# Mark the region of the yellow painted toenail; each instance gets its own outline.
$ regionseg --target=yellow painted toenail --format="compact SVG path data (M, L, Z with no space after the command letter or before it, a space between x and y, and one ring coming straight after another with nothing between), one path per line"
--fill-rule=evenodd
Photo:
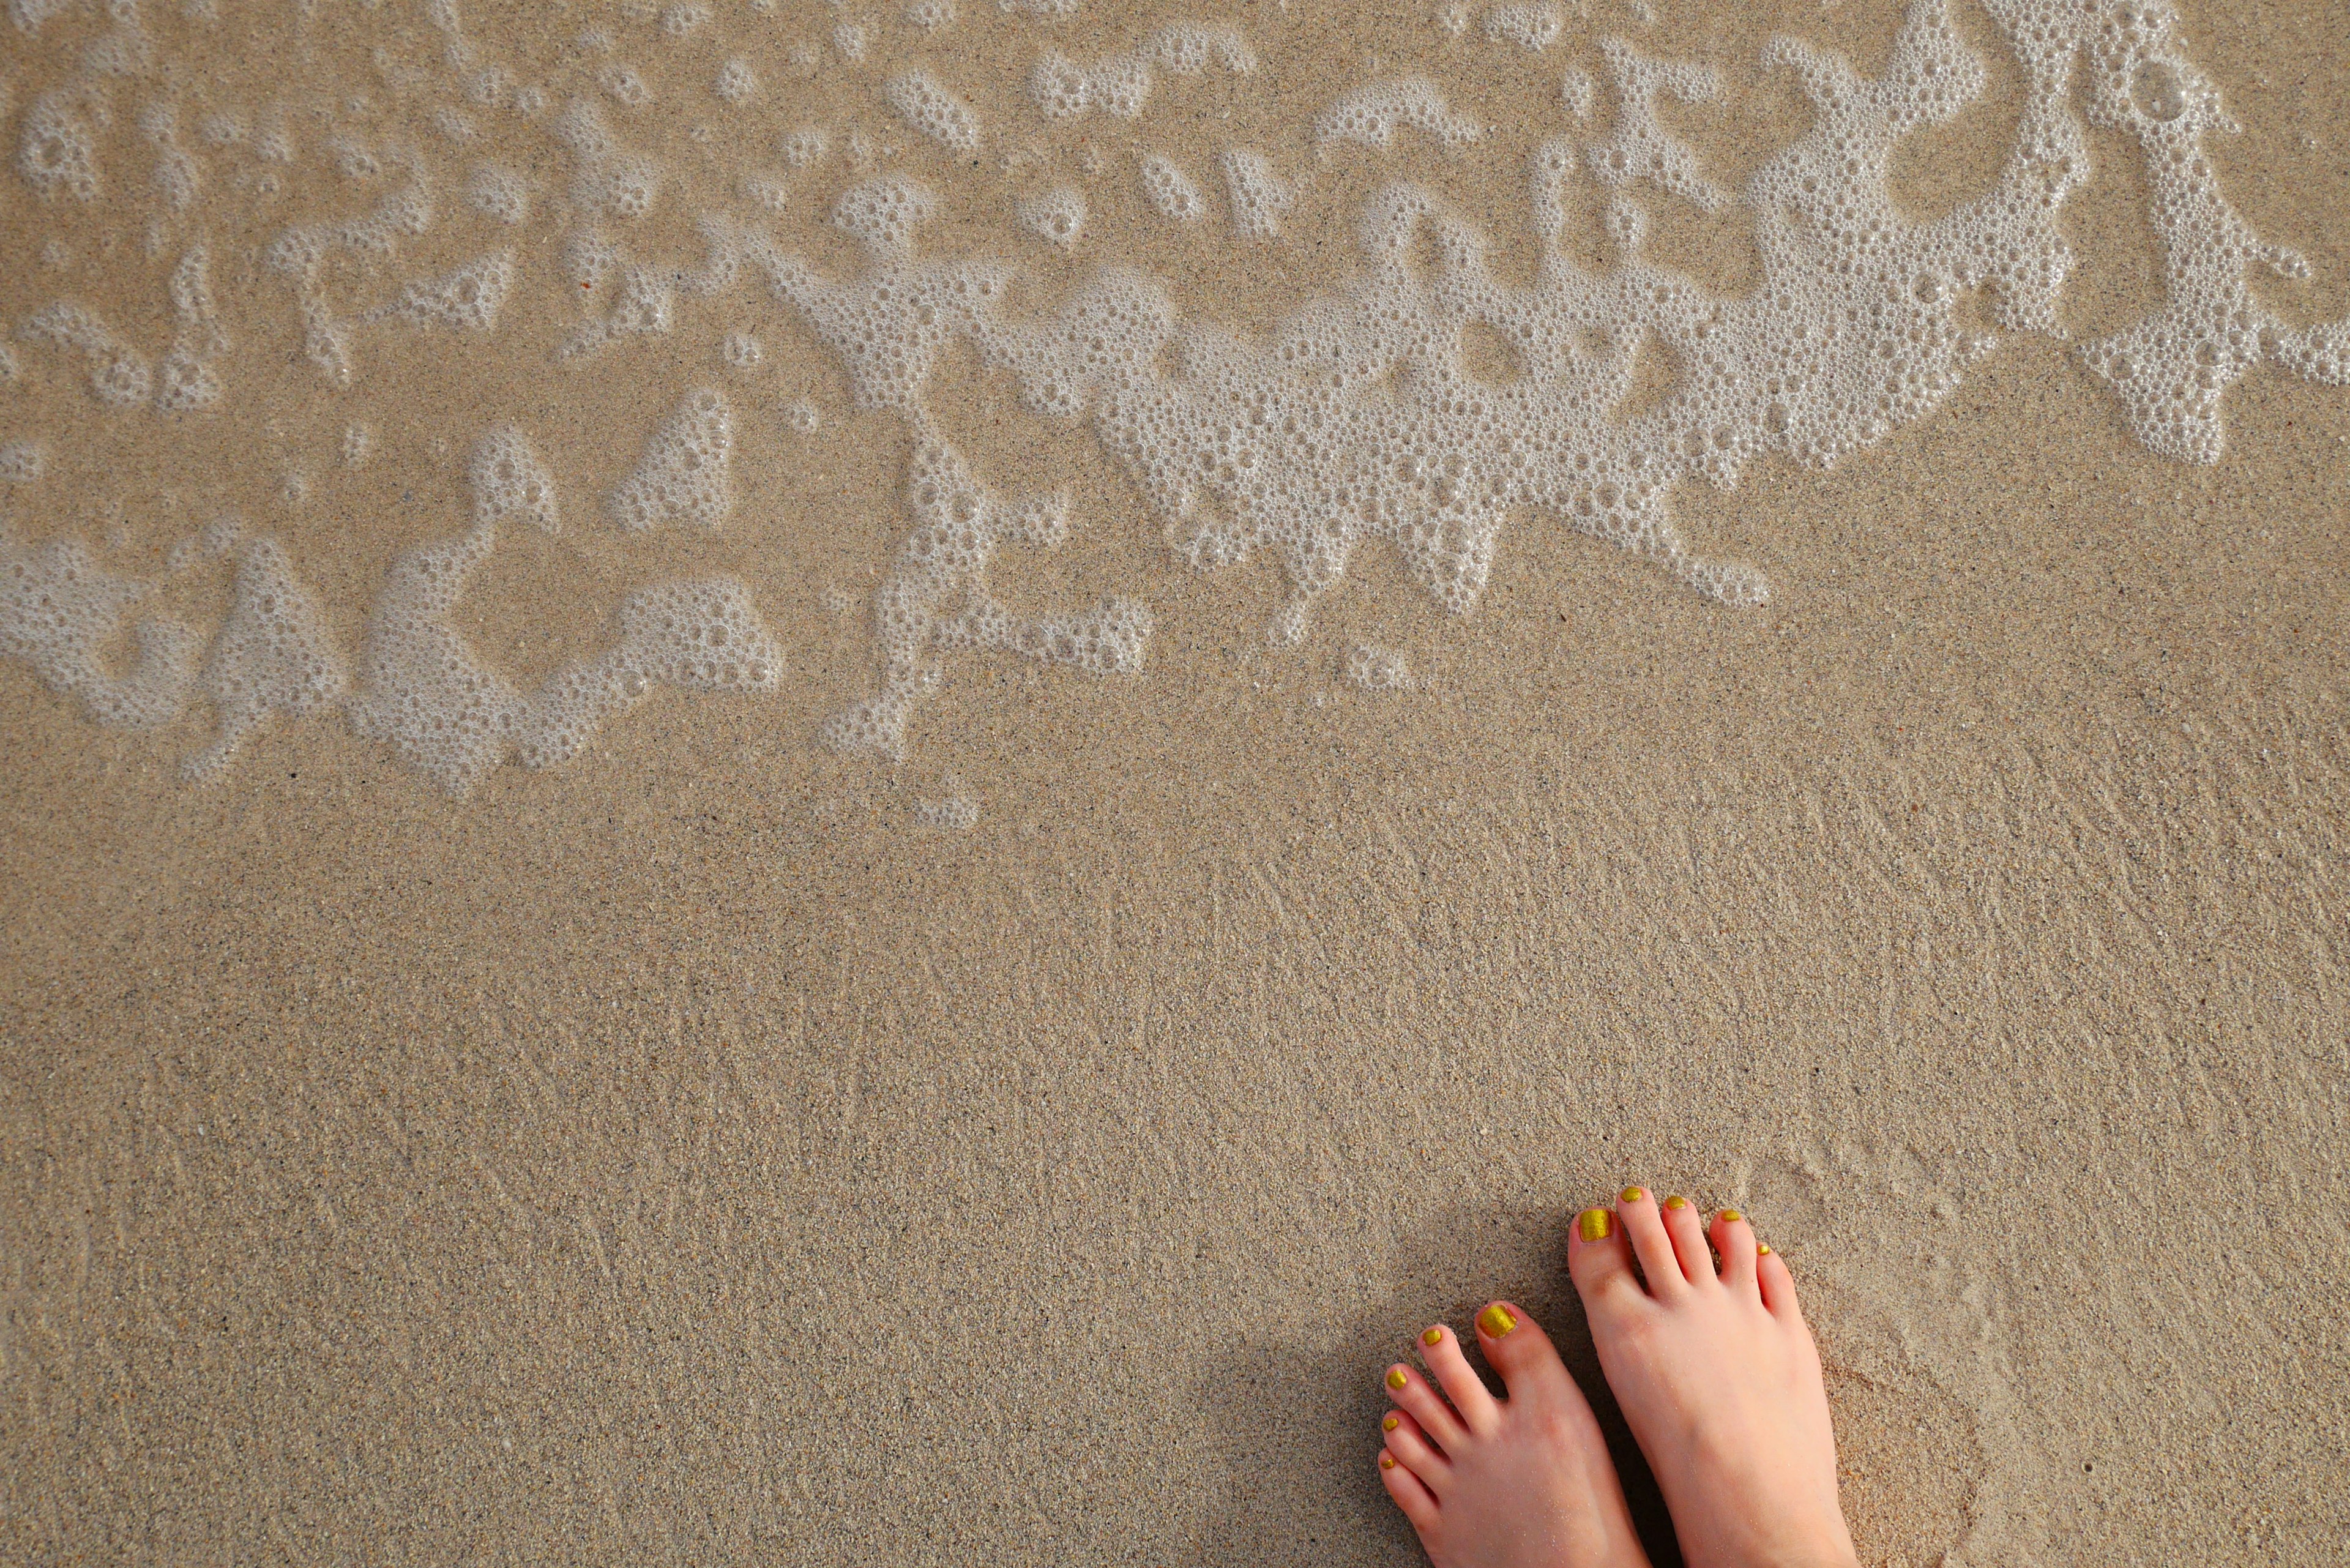
M1480 1327L1490 1336L1497 1339L1508 1335L1517 1325L1517 1319L1504 1307L1496 1303L1491 1304L1479 1315L1478 1322Z
M1581 1237L1587 1244L1606 1241L1612 1232L1612 1215L1607 1209L1596 1208L1585 1210L1579 1217L1578 1227Z
M1407 1386L1409 1380L1407 1375L1400 1367L1390 1369L1386 1376L1386 1383L1391 1389L1401 1390Z
M1767 1243L1758 1243L1758 1255L1769 1255L1772 1251L1771 1246Z
M1381 1469L1395 1469L1396 1461L1392 1454L1383 1452L1380 1457Z
M1638 1202L1645 1196L1644 1189L1638 1186L1631 1186L1625 1189L1619 1195L1619 1201L1627 1204Z
M1421 1340L1424 1345L1431 1346L1440 1344L1443 1339L1443 1329L1432 1326L1422 1332Z
M1391 1432L1397 1429L1399 1425L1399 1417L1390 1413L1384 1419L1382 1423L1382 1430Z
M1738 1210L1729 1209L1720 1211L1719 1218L1721 1221L1733 1223L1740 1221L1743 1217Z
M1664 1202L1664 1208L1669 1210L1678 1211L1687 1207L1687 1199L1679 1195L1671 1195Z

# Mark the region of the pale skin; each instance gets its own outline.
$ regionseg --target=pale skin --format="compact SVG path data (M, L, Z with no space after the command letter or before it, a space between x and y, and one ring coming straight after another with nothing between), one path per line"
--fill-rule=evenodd
M1568 1261L1607 1380L1661 1489L1689 1568L1852 1568L1856 1560L1838 1501L1834 1440L1820 1362L1786 1266L1735 1210L1704 1220L1694 1205L1630 1187L1614 1205L1578 1215ZM1438 1324L1419 1339L1424 1371L1398 1363L1385 1376L1393 1408L1383 1420L1382 1483L1413 1525L1436 1568L1646 1568L1621 1486L1591 1409L1543 1330L1516 1304L1496 1301L1476 1317L1477 1345L1507 1390L1496 1399L1471 1366L1454 1331Z

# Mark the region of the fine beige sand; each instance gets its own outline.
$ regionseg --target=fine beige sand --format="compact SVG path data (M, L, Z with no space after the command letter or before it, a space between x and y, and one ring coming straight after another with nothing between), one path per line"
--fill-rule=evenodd
M2063 342L2017 335L1936 412L1823 473L1776 461L1674 503L1689 537L1765 571L1772 602L1734 610L1611 547L1529 518L1505 535L1484 599L1457 618L1367 545L1295 650L1266 642L1284 590L1270 561L1195 574L1087 431L1037 419L965 348L938 378L931 410L981 470L1070 488L1070 543L1007 556L1006 595L1037 605L1134 593L1158 626L1139 676L959 655L897 764L822 749L818 723L873 688L868 601L901 535L905 421L853 408L837 360L763 289L680 306L676 329L564 364L550 350L575 319L554 215L504 232L524 281L493 334L363 329L348 388L323 379L261 246L296 217L354 212L307 109L279 191L242 186L198 135L203 105L326 102L379 138L442 101L401 75L442 47L421 5L220 2L211 21L147 0L148 64L108 81L113 185L88 205L0 174L0 317L78 297L157 352L172 330L161 279L203 233L230 339L220 407L185 419L100 410L77 358L18 340L0 439L43 435L48 472L0 495L16 538L106 538L109 569L144 571L223 509L285 541L348 651L391 556L462 526L473 434L501 419L525 426L558 483L565 532L509 531L465 603L466 629L521 680L596 648L619 595L651 576L723 571L748 585L786 663L772 696L659 693L559 768L503 767L461 803L329 714L264 728L212 784L181 777L206 712L150 732L100 728L14 659L0 679L0 1560L33 1563L1409 1564L1420 1552L1376 1480L1380 1371L1422 1326L1507 1294L1537 1311L1602 1408L1661 1563L1670 1527L1607 1398L1563 1262L1571 1213L1632 1180L1744 1210L1794 1268L1820 1340L1865 1563L2326 1563L2350 1530L2350 394L2257 369L2226 398L2227 453L2210 467L2151 455ZM1731 185L1805 123L1760 41L1799 31L1874 69L1900 18L1882 3L1577 13L1542 57L1440 31L1428 6L1087 6L1046 24L966 0L951 30L789 1L665 37L660 7L467 7L484 51L551 62L602 25L659 96L628 128L690 190L721 193L799 122L857 127L949 193L935 244L1016 254L1039 298L1104 259L1150 266L1191 312L1260 324L1330 285L1367 191L1407 171L1489 224L1500 275L1527 276L1521 171L1568 50L1612 29L1724 69L1725 100L1669 116ZM2211 148L2238 211L2312 265L2262 296L2299 321L2350 315L2350 75L2334 4L2187 5L2184 35L2245 131ZM1105 174L1087 243L1065 258L1011 229L1005 194L1159 145L1203 172L1237 117L1302 184L1278 241L1243 248L1219 221L1173 230ZM1263 60L1253 77L1165 78L1143 119L1043 125L1023 85L1040 43L1097 53L1173 15L1239 22ZM735 507L724 530L622 538L598 512L652 425L699 383L733 400ZM2143 181L2128 148L2099 132L2097 177L2067 209L2083 265L2064 308L2077 336L2116 330L2160 293ZM1315 161L1305 127L1336 90L1408 64L1499 123L1471 152ZM1988 181L2016 120L2014 64L1970 3L1952 14L1992 70L1983 102L1905 154L1896 193L1931 211ZM991 139L962 182L880 105L881 66L907 57L964 86ZM113 23L95 5L0 33L5 134ZM153 244L140 106L170 99L207 183ZM1660 204L1657 245L1722 289L1753 266L1733 216ZM444 266L482 248L447 140L430 142L450 216L400 260ZM816 219L847 174L838 148L777 222L828 266L849 253ZM565 167L543 135L470 109L560 213ZM690 254L695 197L678 193L629 235L646 253ZM1401 649L1416 689L1361 691L1341 670L1357 642ZM733 54L755 63L764 97L731 119L702 86ZM202 625L226 601L222 572L177 578L157 604ZM352 298L385 292L364 257L333 275ZM862 64L832 41L844 16L872 33ZM764 348L750 370L718 354L737 329ZM920 806L976 801L967 829Z

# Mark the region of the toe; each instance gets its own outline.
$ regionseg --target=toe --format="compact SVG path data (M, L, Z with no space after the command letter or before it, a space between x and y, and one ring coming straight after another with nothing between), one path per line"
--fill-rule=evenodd
M1492 1302L1475 1319L1480 1345L1489 1365L1502 1376L1511 1399L1555 1399L1572 1393L1580 1397L1553 1344L1539 1324L1513 1303Z
M1586 1210L1577 1216L1569 1242L1569 1272L1587 1313L1596 1320L1603 1314L1618 1315L1647 1301L1647 1295L1636 1275L1628 1237L1612 1210L1602 1207Z
M1451 1472L1450 1460L1428 1440L1416 1421L1406 1412L1395 1409L1383 1417L1382 1426L1388 1450L1433 1493L1440 1493Z
M1797 1327L1803 1326L1803 1316L1792 1274L1783 1258L1774 1251L1767 1251L1758 1245L1756 1263L1757 1282L1762 1304L1777 1318Z
M1418 1373L1399 1364L1390 1367L1384 1376L1388 1398L1414 1418L1421 1431L1441 1449L1448 1451L1457 1449L1468 1435L1461 1423L1429 1382Z
M1659 1300L1669 1300L1687 1288L1687 1280L1652 1196L1642 1187L1629 1187L1619 1195L1615 1211L1639 1264L1649 1294Z
M1703 1223L1697 1208L1677 1194L1666 1199L1660 1218L1670 1241L1679 1271L1691 1284L1708 1284L1717 1277Z
M1752 1227L1737 1210L1724 1210L1717 1215L1710 1230L1711 1242L1721 1259L1721 1276L1723 1282L1738 1294L1751 1301L1758 1299L1756 1278L1757 1245Z
M1441 1324L1426 1329L1420 1336L1421 1357L1463 1424L1473 1433L1489 1432L1498 1419L1498 1407L1488 1388L1463 1355L1456 1335Z
M1425 1483L1420 1480L1389 1450L1383 1449L1378 1457L1379 1473L1384 1487L1424 1542L1438 1524L1440 1511L1437 1501Z

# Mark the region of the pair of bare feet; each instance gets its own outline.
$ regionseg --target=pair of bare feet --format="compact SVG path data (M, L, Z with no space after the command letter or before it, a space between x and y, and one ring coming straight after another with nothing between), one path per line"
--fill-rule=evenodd
M1690 1568L1851 1568L1856 1558L1839 1505L1834 1441L1820 1363L1786 1267L1734 1210L1704 1221L1690 1203L1627 1188L1615 1205L1578 1215L1568 1261L1607 1380L1659 1482ZM1506 1397L1492 1397L1448 1327L1432 1326L1420 1336L1425 1371L1391 1366L1380 1476L1438 1568L1647 1568L1622 1489L1594 1414L1544 1331L1512 1303L1493 1302L1476 1316L1478 1347L1506 1386Z

